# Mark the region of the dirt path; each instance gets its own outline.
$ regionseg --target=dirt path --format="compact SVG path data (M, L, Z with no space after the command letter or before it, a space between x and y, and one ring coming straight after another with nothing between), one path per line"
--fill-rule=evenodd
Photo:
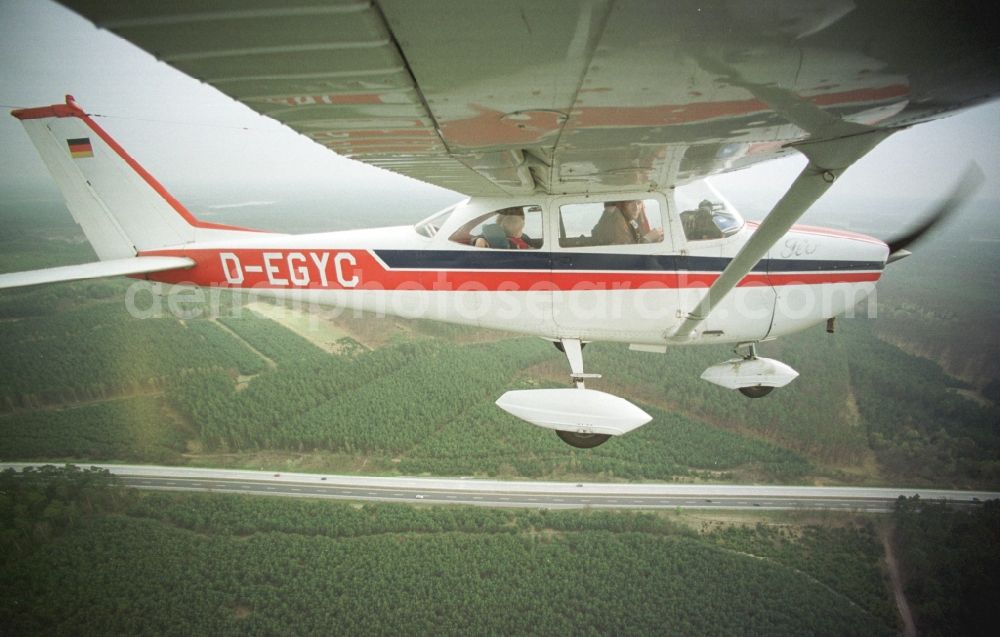
M908 637L916 637L917 633L913 617L904 593L897 561L894 552L894 543L893 539L894 529L886 526L880 533L885 553L886 562L898 611L902 619L904 627L903 636Z
M276 369L278 366L276 362L257 349L248 341L236 332L217 319L213 319L215 324L233 337L263 359L264 359L269 369Z

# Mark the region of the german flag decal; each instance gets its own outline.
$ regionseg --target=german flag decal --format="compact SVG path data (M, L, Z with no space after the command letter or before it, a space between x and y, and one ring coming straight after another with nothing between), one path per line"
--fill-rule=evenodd
M78 138L76 139L68 139L67 142L71 157L76 158L84 158L93 157L93 150L89 138Z

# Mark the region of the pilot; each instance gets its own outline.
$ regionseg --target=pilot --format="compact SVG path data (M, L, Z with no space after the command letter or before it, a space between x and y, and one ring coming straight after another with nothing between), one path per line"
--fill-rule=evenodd
M503 209L497 213L496 223L485 225L482 229L482 234L474 239L473 243L474 247L504 249L534 249L533 240L523 233L525 222L523 209L519 207Z
M653 243L663 241L664 234L662 229L651 229L646 215L644 202L640 200L608 201L600 219L593 229L592 234L596 245L607 245Z

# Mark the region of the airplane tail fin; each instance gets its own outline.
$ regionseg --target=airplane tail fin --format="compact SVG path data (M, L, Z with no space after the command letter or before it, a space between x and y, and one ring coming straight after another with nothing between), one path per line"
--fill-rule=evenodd
M235 238L237 233L256 232L248 229L203 222L197 219L74 102L72 96L66 96L66 103L44 107L15 110L11 114L20 120L61 190L69 210L102 261L130 258L147 251L170 247L182 247L186 244L213 239Z

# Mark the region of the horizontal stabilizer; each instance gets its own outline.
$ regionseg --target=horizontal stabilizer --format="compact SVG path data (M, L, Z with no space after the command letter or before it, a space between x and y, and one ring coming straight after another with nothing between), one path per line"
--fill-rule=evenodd
M194 265L194 260L184 257L156 256L145 256L119 259L6 274L0 274L0 289L28 286L48 283L147 273L189 268Z

